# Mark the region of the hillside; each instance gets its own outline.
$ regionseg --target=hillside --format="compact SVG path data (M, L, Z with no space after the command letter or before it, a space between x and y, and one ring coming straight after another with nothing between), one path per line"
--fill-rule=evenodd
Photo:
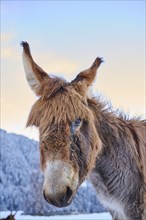
M24 136L18 135L11 133L10 134L3 130L0 130L0 149L0 159L1 157L0 166L1 173L0 178L0 192L1 196L0 209L1 211L12 210L22 210L28 214L54 214L77 213L85 213L100 212L104 211L104 210L97 200L96 193L91 184L87 181L82 185L78 191L77 195L73 202L69 207L65 208L57 208L46 203L42 195L43 174L41 172L39 165L39 145L37 141L31 140Z

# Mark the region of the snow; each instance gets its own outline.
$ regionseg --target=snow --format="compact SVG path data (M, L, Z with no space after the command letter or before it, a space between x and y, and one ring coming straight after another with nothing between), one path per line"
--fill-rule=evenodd
M39 163L40 159L39 152L39 146L38 142L29 139L20 135L13 134L9 134L5 131L0 129L0 139L1 137L0 146L0 158L1 156L0 165L1 174L0 177L0 211L9 210L22 210L30 215L37 215L38 213L43 216L45 213L65 215L68 213L100 213L106 211L103 207L99 202L95 190L89 181L85 181L78 190L75 198L70 206L62 208L55 207L48 204L43 197L42 189L44 178L41 172Z
M85 214L80 214L74 215L76 214L68 215L62 215L58 216L60 215L52 216L36 216L26 215L22 215L23 213L23 211L18 211L15 216L15 219L18 220L112 220L112 218L110 214L106 212L105 213L101 213ZM4 211L0 212L0 218L5 218L11 213L8 211ZM15 214L15 212L12 212L12 214Z

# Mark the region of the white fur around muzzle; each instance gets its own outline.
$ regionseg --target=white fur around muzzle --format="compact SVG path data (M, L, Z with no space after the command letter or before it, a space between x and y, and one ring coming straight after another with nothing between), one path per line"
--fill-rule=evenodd
M73 191L76 190L76 189L78 185L78 179L77 175L74 170L70 165L70 164L64 162L60 160L56 160L54 161L48 162L44 171L44 177L45 177L43 189L50 195L54 195L58 193L63 192L67 186L71 188Z

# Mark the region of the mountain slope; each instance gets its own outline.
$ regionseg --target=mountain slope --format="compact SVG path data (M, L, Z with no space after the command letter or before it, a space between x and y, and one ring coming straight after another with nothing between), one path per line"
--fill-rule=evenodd
M29 214L49 214L56 213L60 214L74 212L83 212L87 213L92 212L99 212L104 210L97 200L96 193L90 183L86 182L80 188L74 201L69 207L65 208L57 208L46 203L42 195L43 175L40 170L39 163L39 145L37 141L31 140L23 136L10 133L9 135L5 130L0 130L1 141L0 142L0 159L1 157L0 166L1 173L0 178L0 183L1 195L0 210L23 210Z

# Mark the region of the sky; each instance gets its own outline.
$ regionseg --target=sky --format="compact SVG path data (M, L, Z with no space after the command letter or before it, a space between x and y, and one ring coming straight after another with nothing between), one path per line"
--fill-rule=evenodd
M97 56L103 57L105 62L100 67L97 74L97 78L93 86L93 92L101 94L105 99L110 101L115 109L121 109L132 116L141 116L145 118L145 55L145 1L141 0L134 1L130 0L124 1L112 1L108 0L98 1L22 1L12 1L2 0L1 3L1 128L11 132L24 135L34 139L38 140L39 136L37 128L25 128L26 121L32 105L36 101L36 97L29 87L26 80L22 63L22 49L20 45L21 40L26 41L30 44L32 54L36 62L45 70L49 73L63 77L70 81L81 71L89 67L93 62Z

